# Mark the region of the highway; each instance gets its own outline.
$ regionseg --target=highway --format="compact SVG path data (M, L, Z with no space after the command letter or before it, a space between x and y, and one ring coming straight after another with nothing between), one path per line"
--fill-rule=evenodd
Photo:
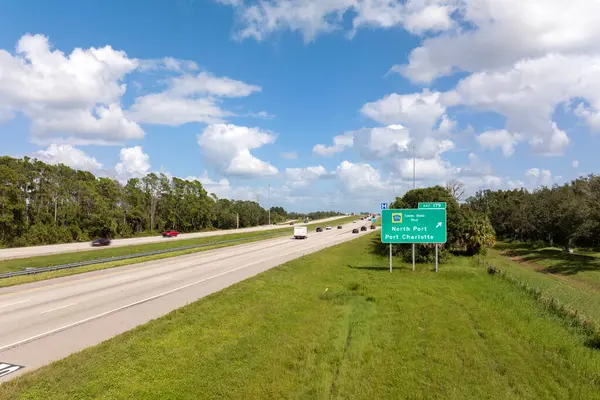
M293 259L361 236L367 233L351 234L352 228L371 224L361 221L344 225L342 229L325 230L320 233L312 232L305 240L296 240L288 236L176 257L5 288L0 290L0 363L23 366L23 368L0 378L1 382L101 342L207 295Z
M117 247L161 242L165 240L171 241L203 237L207 237L240 233L257 232L269 230L290 228L290 225L271 225L269 226L263 226L235 229L181 234L173 238L164 238L161 236L144 237L112 240L110 247ZM77 243L71 243L52 245L37 246L14 248L0 249L0 260L22 258L37 256L63 253L81 251L101 249L105 247L91 247L89 242L79 242ZM310 222L311 224L316 223L324 223L345 217L347 216L337 216L320 220Z

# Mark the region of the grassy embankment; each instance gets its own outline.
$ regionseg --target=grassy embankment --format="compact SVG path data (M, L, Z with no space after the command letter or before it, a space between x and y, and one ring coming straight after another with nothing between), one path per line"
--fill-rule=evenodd
M253 232L239 233L231 233L214 236L172 241L168 239L158 243L117 247L108 247L102 249L32 257L28 258L3 260L0 261L0 273L5 272L24 270L26 268L37 268L112 257L201 244L207 244L208 246L125 260L116 261L44 273L0 279L0 287L4 287L93 271L183 255L224 247L288 235L293 232L293 227L286 229L277 229ZM346 224L357 217L346 217L327 223L336 224ZM316 222L308 225L310 231L314 231L317 226L326 226L322 223ZM210 245L212 243L235 239L243 239L238 242L225 243ZM264 235L273 235L268 237Z
M501 242L485 256L486 262L505 272L508 277L513 279L539 293L547 300L551 300L577 316L580 320L593 322L595 329L600 328L600 253L577 251L573 254L566 253L557 248L544 247L540 248L525 243L511 243Z
M1 386L1 399L131 399L183 399L216 398L273 399L288 398L393 399L412 398L435 399L597 399L600 388L600 352L584 346L585 335L542 307L525 292L506 280L489 274L473 259L456 257L437 274L430 272L431 266L419 266L415 274L397 259L395 273L388 273L388 260L371 254L368 247L378 234L374 233L285 264L186 306L152 322Z

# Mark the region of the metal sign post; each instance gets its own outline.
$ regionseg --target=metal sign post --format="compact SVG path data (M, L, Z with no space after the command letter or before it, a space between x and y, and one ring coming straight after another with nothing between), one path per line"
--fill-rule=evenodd
M436 274L438 271L438 244L436 244L435 247L435 266Z
M389 253L390 261L389 259L390 265L390 273L392 273L392 244L389 244Z

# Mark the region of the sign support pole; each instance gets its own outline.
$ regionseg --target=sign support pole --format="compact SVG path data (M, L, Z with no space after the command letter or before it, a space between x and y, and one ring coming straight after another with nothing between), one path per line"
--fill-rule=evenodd
M412 247L412 270L414 273L415 269L415 245L413 242Z
M438 271L438 245L436 242L435 247L435 266L436 274Z
M390 269L390 273L392 273L392 244L389 244L389 255Z

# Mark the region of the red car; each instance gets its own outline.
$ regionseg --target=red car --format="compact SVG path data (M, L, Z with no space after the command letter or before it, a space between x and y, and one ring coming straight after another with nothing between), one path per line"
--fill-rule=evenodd
M170 230L162 233L162 236L165 237L175 237L180 233L174 230Z

